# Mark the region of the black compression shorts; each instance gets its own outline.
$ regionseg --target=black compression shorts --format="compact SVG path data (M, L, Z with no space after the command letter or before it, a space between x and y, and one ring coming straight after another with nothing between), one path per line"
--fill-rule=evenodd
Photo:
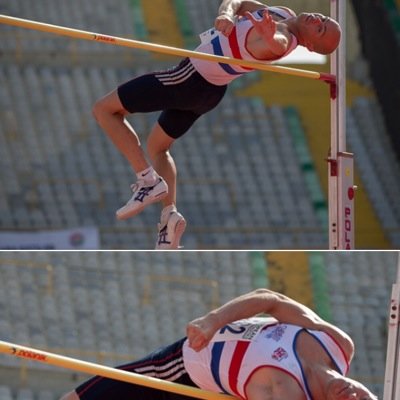
M176 139L184 134L200 116L216 107L223 97L226 91L227 85L220 86L214 85L205 80L194 68L187 57L177 66L169 70L146 74L135 78L123 84L118 87L118 95L123 106L129 113L162 111L158 121L163 130L171 137Z
M95 376L81 385L75 390L78 396L82 400L108 400L112 399L123 400L191 400L189 397L169 392L111 379ZM183 363L182 348L185 339L178 340L178 342L155 351L148 356L138 361L118 367L119 369L170 381L181 384L196 387L185 370Z

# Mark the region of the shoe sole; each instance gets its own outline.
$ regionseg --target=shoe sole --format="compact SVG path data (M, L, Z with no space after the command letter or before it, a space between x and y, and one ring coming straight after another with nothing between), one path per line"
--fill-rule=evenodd
M116 218L119 220L124 220L132 217L138 214L151 204L158 202L165 198L168 194L168 192L166 191L159 194L154 198L150 201L149 201L134 210L129 211L122 213L118 213L118 210L116 213Z

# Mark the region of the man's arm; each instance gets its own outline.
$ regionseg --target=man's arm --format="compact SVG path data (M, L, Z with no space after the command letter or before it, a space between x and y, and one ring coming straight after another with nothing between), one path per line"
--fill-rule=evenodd
M309 308L302 304L282 294L266 289L258 289L254 291L236 298L203 316L189 323L187 327L187 333L190 345L194 349L198 351L205 347L216 332L224 326L232 322L242 319L249 318L261 313L269 314L280 322L296 325L309 329L324 331L334 337L340 343L350 361L354 352L354 346L350 337L343 331L325 321Z
M215 28L224 34L224 35L229 36L233 28L235 20L237 16L244 16L246 12L253 12L262 8L266 8L266 5L260 2L253 0L223 0L219 8L218 15L215 21Z
M223 0L219 8L219 15L225 14L231 17L239 16L243 16L247 12L253 12L260 9L268 7L261 2L254 0Z

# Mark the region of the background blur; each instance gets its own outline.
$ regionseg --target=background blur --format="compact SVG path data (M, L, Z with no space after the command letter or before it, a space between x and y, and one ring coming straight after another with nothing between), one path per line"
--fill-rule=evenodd
M113 366L134 360L163 345L168 344L184 336L186 323L236 296L261 287L267 287L288 295L309 306L326 319L336 324L351 335L356 345L356 355L349 375L361 381L382 398L386 351L387 327L391 288L395 280L398 252L177 252L171 253L135 252L2 252L0 258L0 339L102 364ZM54 400L65 391L70 390L89 377L71 371L0 354L0 400Z
M177 64L178 59L144 51L128 49L100 43L82 41L1 25L0 38L0 248L55 248L154 249L160 210L158 206L150 207L130 221L116 221L114 212L130 198L129 186L135 179L127 164L96 124L91 114L91 107L96 99L133 76ZM188 249L328 249L327 206L327 159L330 140L329 87L318 81L270 73L255 72L236 81L218 108L198 121L189 133L176 143L172 151L179 170L178 207L189 222L182 244ZM396 249L400 247L400 135L400 71L399 49L400 31L399 0L347 0L347 149L355 153L355 183L358 187L355 206L356 249ZM198 43L197 34L213 25L220 0L34 0L0 0L0 13L96 32L191 49ZM305 11L329 13L329 0L271 0L268 4L286 5L298 12ZM130 120L144 143L157 114L134 115ZM294 66L328 72L328 59L324 64ZM55 231L62 236L55 244Z

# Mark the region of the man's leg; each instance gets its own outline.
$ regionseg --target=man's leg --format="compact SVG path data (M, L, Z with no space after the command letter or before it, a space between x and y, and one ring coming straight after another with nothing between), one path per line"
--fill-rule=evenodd
M168 185L169 191L167 196L162 201L163 206L166 207L170 205L176 205L176 187L177 171L175 163L169 151L175 139L166 134L160 125L156 122L147 140L147 150L153 166L160 176L162 176Z
M123 154L130 164L133 170L137 173L149 167L149 165L146 159L138 137L136 133L131 126L126 120L125 117L128 113L124 108L121 103L116 89L96 102L93 108L93 114L101 128L105 131L108 136L113 142L120 152Z
M163 207L156 246L156 249L177 249L180 245L180 239L183 234L186 227L186 222L183 216L177 212L176 203L176 191L177 171L175 163L169 151L175 139L169 136L157 122L147 140L147 149L151 160L155 169L164 179L167 183L169 190L168 194L162 201Z
M132 186L133 195L126 205L121 208L117 211L117 219L125 219L134 216L143 210L147 205L160 200L168 194L168 188L166 183L155 172L146 159L137 134L128 122L125 117L129 113L124 109L116 89L96 102L93 108L93 114L101 127L107 134L118 149L125 157L138 177L138 183Z
M79 398L75 391L71 391L73 392L70 392L64 395L60 400L79 400Z

